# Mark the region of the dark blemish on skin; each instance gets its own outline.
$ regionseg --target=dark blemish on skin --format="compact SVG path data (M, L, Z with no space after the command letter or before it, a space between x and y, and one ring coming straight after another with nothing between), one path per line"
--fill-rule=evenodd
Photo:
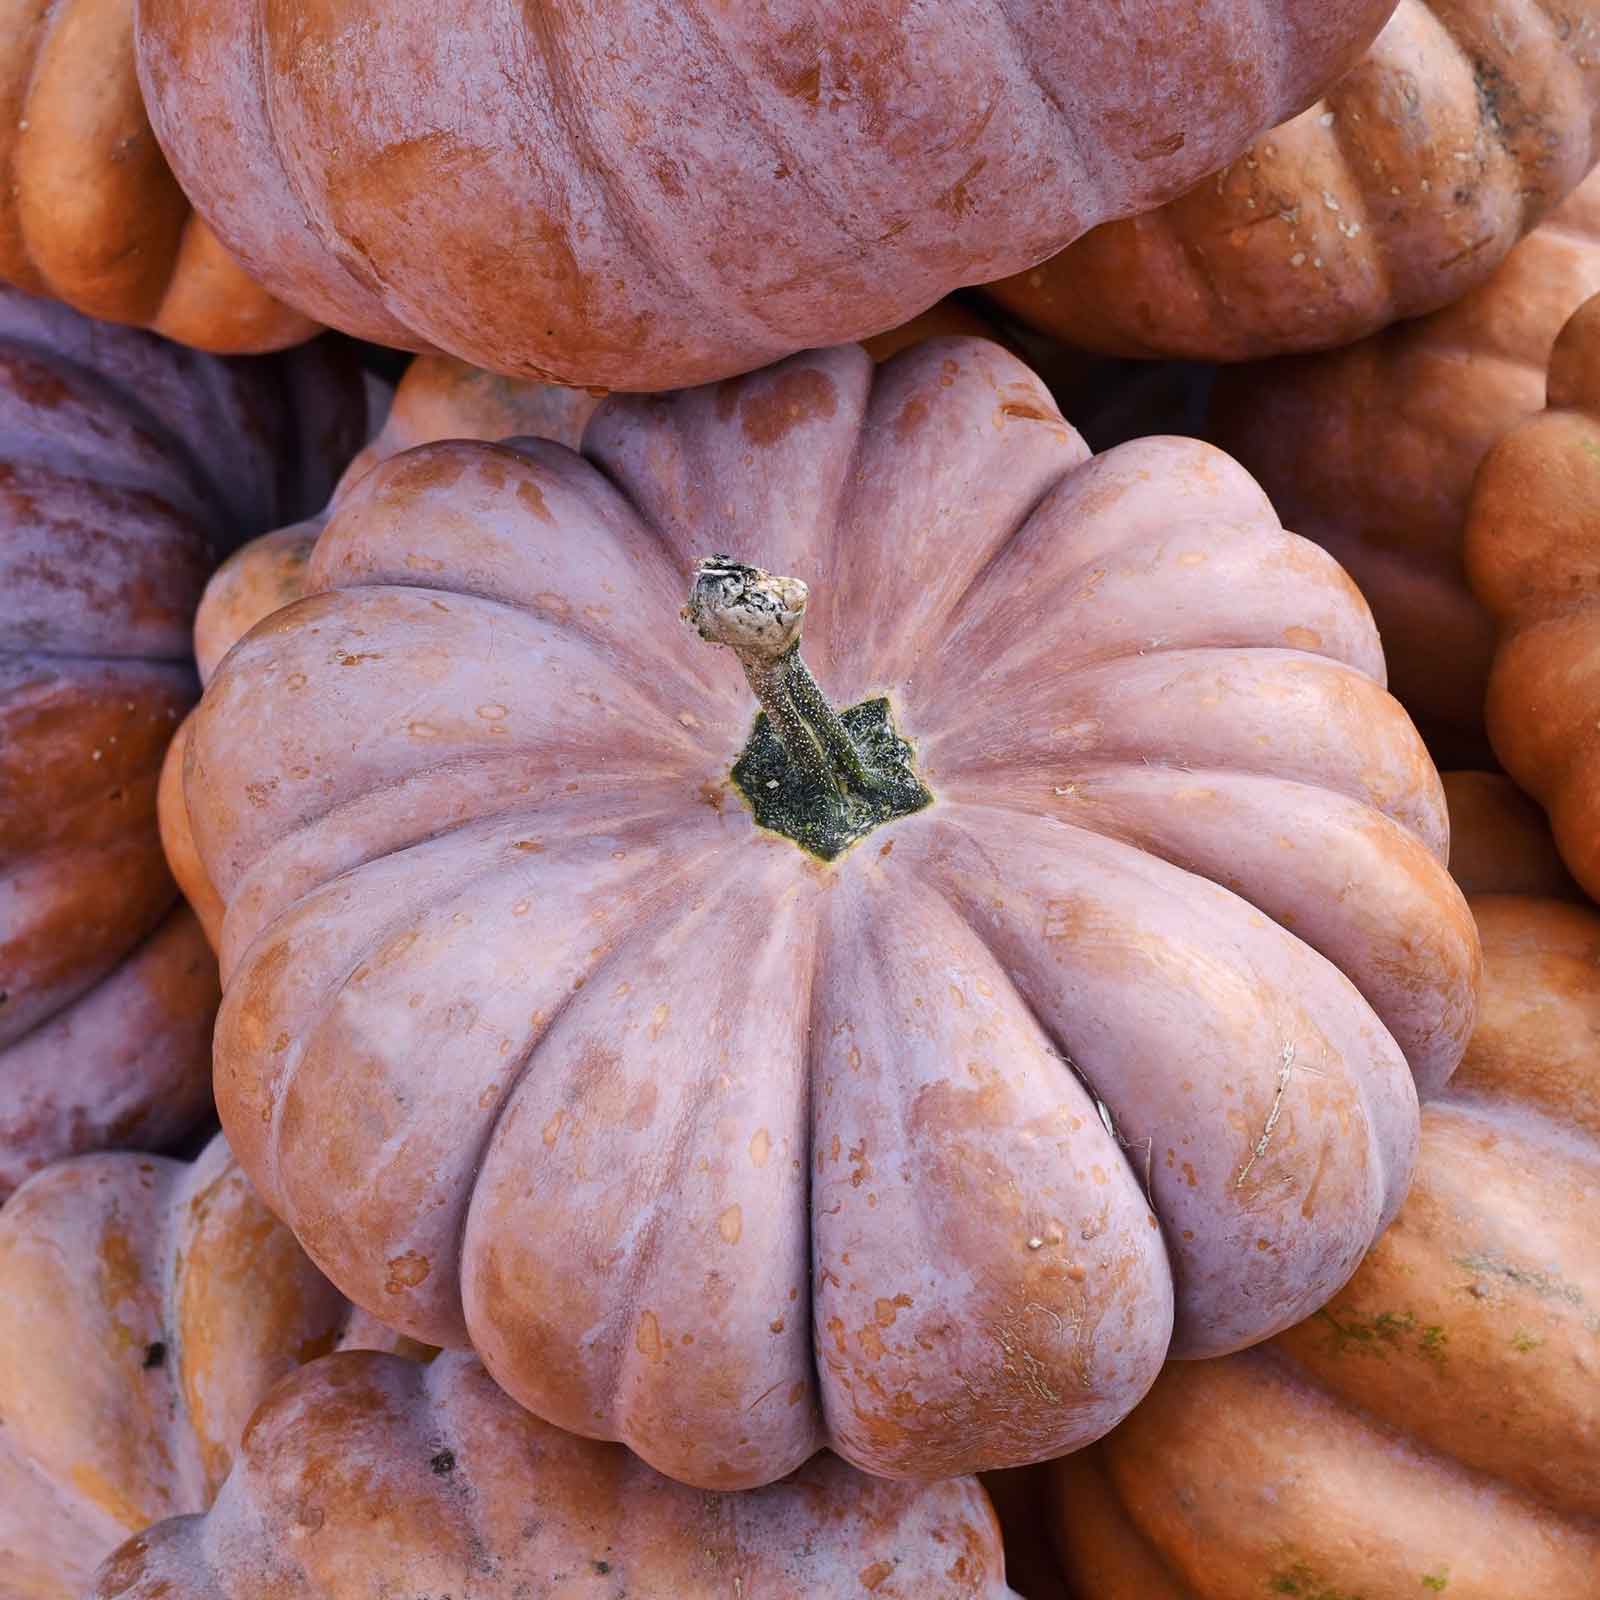
M143 1370L150 1370L158 1368L164 1364L167 1353L167 1344L163 1341L156 1341L149 1344L146 1348L142 1364Z
M433 1474L437 1476L445 1476L453 1472L456 1464L456 1459L453 1451L447 1448L438 1452L430 1459L429 1466Z

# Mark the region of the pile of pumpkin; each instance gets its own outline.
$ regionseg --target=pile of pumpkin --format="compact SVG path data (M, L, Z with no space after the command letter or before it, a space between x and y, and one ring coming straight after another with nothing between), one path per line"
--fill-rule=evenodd
M784 5L11 0L0 34L0 1600L783 1600L797 1596L989 1600L1579 1600L1600 1586L1600 377L1600 0L1158 0Z

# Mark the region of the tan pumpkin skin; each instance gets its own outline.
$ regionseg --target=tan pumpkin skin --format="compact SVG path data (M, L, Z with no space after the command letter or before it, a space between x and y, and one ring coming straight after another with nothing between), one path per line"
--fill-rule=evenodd
M154 128L185 189L237 257L271 290L319 319L386 344L447 351L475 365L558 382L645 391L707 381L790 354L891 329L954 288L1011 273L1046 256L1097 222L1159 205L1232 156L1256 133L1306 104L1359 56L1393 8L1393 0L1145 0L908 6L903 0L864 0L844 13L825 0L727 7L700 0L639 0L575 12L494 0L439 6L356 0L280 9L261 0L138 0L139 71Z
M1486 894L1533 895L1584 902L1584 895L1565 867L1538 806L1501 772L1458 770L1440 774L1451 822L1450 872L1468 898Z
M251 280L187 203L160 150L146 115L135 66L133 0L0 0L0 279L30 293L51 296L92 317L142 326L197 348L228 355L272 351L303 342L319 331L317 323L282 304Z
M1595 536L1600 513L1600 300L1590 299L1564 327L1551 358L1546 410L1514 427L1486 457L1474 484L1466 532L1466 564L1475 593L1500 623L1487 699L1486 721L1495 752L1509 773L1545 807L1563 860L1591 896L1600 894L1600 673L1595 642L1600 639L1600 543Z
M1403 1208L1352 1279L1323 1312L1257 1349L1216 1362L1169 1366L1129 1421L1094 1448L1054 1465L1056 1536L1072 1591L1095 1600L1253 1600L1265 1593L1406 1600L1435 1591L1465 1600L1571 1600L1592 1593L1600 1561L1600 1261L1594 1242L1594 1199L1600 1191L1600 1081L1593 1041L1600 1030L1600 919L1592 907L1511 892L1471 897L1484 945L1485 978L1478 1024L1463 1063L1442 1095L1424 1106L1417 1178ZM1537 833L1501 814L1496 835L1472 836L1487 812L1464 809L1451 822L1471 839L1466 856L1499 876L1525 877ZM1482 787L1473 773L1446 777L1452 795ZM1047 1586L1029 1600L1055 1600Z
M446 1354L426 1366L381 1355L341 1353L316 1362L279 1386L253 1417L232 1475L208 1515L171 1520L134 1539L107 1561L92 1589L93 1600L376 1600L390 1596L461 1595L476 1600L667 1600L791 1600L798 1596L899 1600L1010 1600L993 1512L975 1479L905 1486L865 1477L832 1457L819 1456L781 1484L739 1495L707 1495L663 1479L621 1448L568 1436L518 1409L468 1356Z
M1343 350L1223 370L1214 386L1208 434L1256 475L1287 524L1327 548L1354 578L1371 606L1382 637L1392 690L1423 727L1441 764L1488 764L1483 708L1494 639L1493 621L1467 586L1462 548L1472 478L1485 453L1516 422L1540 409L1549 353L1566 318L1600 286L1600 174L1594 175L1516 248L1488 281L1457 303L1414 322L1401 324Z
M621 1439L666 1473L712 1488L770 1482L825 1445L885 1475L943 1474L1055 1454L1101 1432L1140 1395L1170 1345L1189 1355L1239 1347L1297 1319L1345 1279L1406 1186L1417 1090L1446 1078L1470 1028L1477 950L1465 907L1440 865L1446 838L1436 774L1392 699L1365 605L1327 557L1281 529L1258 487L1199 442L1149 439L1092 461L1032 374L990 342L935 339L877 368L855 347L818 351L729 385L601 406L577 455L551 443L426 445L377 467L345 495L310 561L312 596L260 623L220 665L194 723L185 794L200 858L227 905L215 1078L224 1123L263 1194L345 1292L420 1339L475 1348L514 1397L571 1432ZM753 717L741 671L680 622L689 568L709 548L806 576L814 595L807 659L841 706L887 690L937 800L824 865L756 826L727 778Z
M1600 3L1570 0L1555 9L1531 0L1403 0L1363 60L1307 111L1263 135L1230 165L1163 207L1096 228L1054 258L985 291L1027 324L1086 349L1117 355L1239 361L1344 346L1396 321L1449 305L1485 280L1522 236L1581 181L1600 154Z
M209 1106L209 1031L218 996L215 968L195 920L180 906L161 854L154 813L159 768L174 726L197 694L188 639L193 609L222 538L295 512L326 488L353 441L335 416L343 392L360 393L355 369L321 348L229 366L131 330L93 323L58 305L0 289L0 841L0 1198L50 1159L106 1146L161 1146L184 1134ZM204 460L189 440L204 421Z
M33 1177L0 1209L0 1592L9 1600L73 1600L112 1549L154 1520L207 1508L229 1469L249 1415L275 1382L295 1367L337 1347L421 1351L354 1309L321 1276L255 1194L219 1135L192 1165L128 1152L74 1158Z

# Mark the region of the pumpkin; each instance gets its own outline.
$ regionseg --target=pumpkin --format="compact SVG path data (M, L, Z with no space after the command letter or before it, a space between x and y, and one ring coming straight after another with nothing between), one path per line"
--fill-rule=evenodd
M646 0L571 12L494 2L453 7L359 0L311 11L248 0L137 0L138 68L153 126L187 194L246 268L290 305L377 343L446 351L476 365L529 377L631 390L677 387L757 367L772 358L889 329L952 289L1028 267L1097 222L1158 205L1235 155L1255 134L1306 104L1359 56L1393 8L1393 0L1219 0L1187 8L1180 28L1166 0L1068 7L1055 0L1011 5L907 6L900 0L864 0L844 13L824 0L798 0L774 12Z
M1488 453L1475 480L1466 527L1466 564L1474 592L1500 624L1486 702L1486 723L1496 754L1512 777L1546 808L1562 859L1591 896L1600 895L1600 744L1600 680L1595 643L1600 639L1600 414L1600 300L1599 296L1584 303L1563 329L1550 359L1547 408L1514 428Z
M355 1595L470 1595L473 1600L544 1600L631 1595L691 1600L786 1600L803 1595L874 1600L1009 1600L994 1514L975 1479L903 1486L862 1476L832 1457L820 1456L782 1483L740 1496L708 1496L661 1478L620 1448L568 1436L517 1409L469 1356L448 1353L426 1366L379 1353L327 1355L278 1385L252 1418L235 1466L209 1514L172 1519L127 1542L101 1569L91 1593L98 1600L348 1600Z
M0 905L0 1199L27 1174L57 1156L110 1146L160 1146L184 1134L209 1107L209 1032L218 994L215 968L198 925L181 907L161 855L155 815L156 775L176 721L196 696L188 639L193 611L217 548L317 505L360 436L339 419L341 404L361 391L354 365L322 345L279 357L224 364L136 331L92 323L61 306L0 289Z
M1525 894L1581 901L1585 898L1565 868L1537 805L1501 772L1458 770L1441 774L1451 824L1450 873L1469 897L1485 894Z
M1416 1181L1397 1219L1328 1307L1266 1345L1213 1363L1170 1365L1132 1417L1094 1448L1054 1465L1054 1526L1072 1591L1099 1600L1253 1600L1263 1595L1401 1600L1440 1592L1456 1600L1567 1600L1592 1593L1600 1562L1600 1394L1593 1379L1600 1348L1600 1259L1592 1223L1600 1179L1600 1075L1593 1041L1600 1028L1600 918L1592 908L1514 892L1472 896L1486 969L1479 1021L1461 1068L1439 1097L1424 1106ZM1538 841L1511 829L1501 833L1506 871L1517 876ZM1470 858L1493 861L1496 838L1474 838Z
M66 1160L29 1179L0 1211L0 1591L9 1600L75 1600L107 1554L151 1522L207 1507L227 1474L249 1415L274 1383L294 1367L336 1348L418 1349L381 1328L338 1296L261 1203L219 1136L190 1164L138 1153L103 1153Z
M1600 155L1600 3L1582 0L1554 11L1529 0L1403 0L1362 62L1301 115L1263 135L1230 165L1161 208L1096 228L1050 260L989 288L988 294L1028 324L1086 349L1114 354L1236 361L1347 345L1389 324L1451 304L1485 280L1522 236L1579 183Z
M1543 403L1545 366L1560 326L1583 300L1600 289L1600 174L1595 174L1522 242L1488 281L1454 305L1337 351L1226 369L1216 379L1207 434L1256 475L1287 524L1330 550L1362 588L1381 631L1392 690L1418 721L1443 763L1491 765L1482 718L1494 625L1467 585L1461 549L1471 483L1481 458L1506 430Z
M569 1432L621 1440L667 1475L716 1489L770 1482L825 1445L873 1473L934 1476L1055 1455L1103 1432L1139 1397L1165 1356L1237 1349L1299 1319L1342 1283L1405 1192L1417 1093L1446 1079L1470 1029L1477 954L1469 916L1448 874L1438 780L1410 724L1382 688L1382 656L1361 598L1326 555L1283 530L1255 484L1199 441L1147 439L1092 460L1032 374L992 342L933 339L876 369L859 347L831 347L723 386L602 404L577 455L548 441L424 445L377 466L344 495L311 556L307 597L258 624L218 666L193 723L184 794L201 863L226 904L215 1064L219 1109L245 1170L343 1292L419 1340L474 1349L513 1397ZM802 582L752 573L757 559L815 582L808 670L781 646L807 614ZM700 627L746 644L744 667L685 628L678 611L694 573Z
M157 144L139 90L135 61L133 0L9 0L0 10L0 282L61 300L89 316L145 327L202 350L235 354L276 350L303 342L319 331L315 323L276 300L249 277L187 203Z

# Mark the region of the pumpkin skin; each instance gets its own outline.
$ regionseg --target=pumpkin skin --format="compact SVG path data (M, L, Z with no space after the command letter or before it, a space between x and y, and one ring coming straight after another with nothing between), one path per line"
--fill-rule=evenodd
M328 506L314 516L258 536L237 550L211 575L194 615L194 654L202 686L230 647L259 620L303 595L310 552L340 495L377 463L418 444L451 437L496 440L518 435L550 438L576 448L600 398L582 391L508 378L473 368L445 356L419 356L411 362L395 392L381 428L344 470ZM181 788L190 724L186 716L169 745L159 776L157 806L161 843L169 867L214 951L219 940L223 906L196 853Z
M1546 409L1516 426L1488 453L1475 480L1466 527L1466 565L1474 591L1500 624L1486 702L1486 723L1496 754L1512 777L1545 807L1562 858L1591 897L1600 894L1600 745L1594 733L1600 713L1600 676L1594 667L1600 630L1600 575L1595 528L1600 509L1600 305L1599 298L1587 301L1564 327L1551 356Z
M189 206L156 143L137 82L132 0L5 0L0 6L0 279L32 294L51 296L92 317L145 327L193 347L224 354L268 352L303 342L319 331L317 324L282 304L251 280Z
M1102 1433L1143 1391L1167 1350L1203 1355L1255 1341L1327 1299L1401 1198L1415 1138L1415 1089L1447 1078L1470 1028L1477 950L1464 904L1440 864L1446 835L1436 774L1392 699L1366 607L1329 558L1281 529L1256 485L1200 442L1148 439L1092 461L1031 373L992 343L935 339L878 368L855 346L819 351L722 387L602 405L577 456L552 443L426 445L378 466L345 495L309 563L311 596L259 623L222 661L195 718L184 790L199 857L226 904L215 1067L219 1108L246 1171L341 1290L418 1339L474 1348L517 1400L570 1432L620 1439L668 1475L718 1489L770 1482L825 1445L875 1473L932 1476L1053 1455ZM839 705L886 690L936 800L825 865L755 825L728 780L753 710L738 666L692 637L677 616L689 567L707 547L806 573L817 591L808 654Z
M262 1396L293 1367L338 1347L422 1351L347 1304L315 1269L255 1194L219 1135L193 1164L133 1153L102 1153L61 1162L25 1183L0 1212L0 1590L8 1600L73 1600L116 1546L154 1520L207 1508L227 1473L246 1423Z
M897 325L953 288L1008 274L1044 257L1099 221L1158 205L1232 157L1253 135L1303 106L1360 56L1392 9L1394 0L1210 0L1175 13L1170 0L1128 0L1067 8L1058 3L908 7L899 0L863 0L845 14L820 0L751 9L644 0L581 12L530 11L508 0L440 8L351 0L309 11L250 0L138 0L139 73L152 123L184 189L231 250L271 291L320 320L384 344L444 350L478 366L567 383L646 391L700 382Z
M132 1540L106 1562L91 1592L96 1600L351 1600L392 1595L470 1595L475 1600L607 1600L623 1594L691 1600L786 1600L802 1595L888 1600L1010 1600L994 1514L975 1479L906 1486L863 1477L832 1457L819 1457L781 1484L735 1497L700 1494L660 1477L621 1449L563 1434L516 1408L469 1356L446 1354L425 1366L376 1353L325 1356L278 1386L252 1419L233 1472L208 1516L171 1520Z
M1301 115L1263 135L1232 164L1161 208L1096 228L1055 257L986 291L1026 324L1083 348L1117 355L1239 361L1347 345L1391 323L1449 305L1484 281L1522 236L1579 183L1600 155L1600 3L1565 4L1558 15L1531 0L1403 0L1361 63Z
M218 994L214 964L162 861L155 815L157 773L174 725L196 696L188 636L194 607L219 545L318 503L356 442L337 416L342 391L361 392L354 366L324 347L228 365L142 333L90 322L59 305L0 289L0 904L0 1198L49 1159L105 1146L160 1146L183 1135L209 1107L209 1032ZM207 459L202 465L190 443L203 425Z
M1522 894L1584 902L1585 897L1564 866L1538 806L1501 772L1457 770L1441 774L1451 824L1450 873L1469 898L1487 894Z
M1264 1593L1402 1600L1435 1590L1463 1600L1568 1600L1591 1592L1600 1561L1600 1407L1594 1381L1600 1281L1592 1208L1600 1183L1600 1081L1592 1042L1600 1025L1600 919L1591 908L1515 893L1473 896L1486 971L1478 1027L1451 1085L1423 1109L1422 1147L1411 1196L1354 1277L1323 1312L1262 1347L1212 1363L1169 1366L1134 1415L1096 1447L1054 1465L1056 1533L1072 1592L1102 1600L1253 1600Z
M1489 280L1456 304L1338 351L1222 370L1214 386L1207 434L1256 475L1287 524L1326 547L1352 575L1370 604L1384 643L1391 689L1421 725L1440 764L1492 765L1482 715L1495 634L1492 620L1467 586L1462 548L1473 475L1486 452L1510 427L1543 405L1544 373L1555 338L1569 315L1600 286L1600 178L1597 172L1515 248Z

